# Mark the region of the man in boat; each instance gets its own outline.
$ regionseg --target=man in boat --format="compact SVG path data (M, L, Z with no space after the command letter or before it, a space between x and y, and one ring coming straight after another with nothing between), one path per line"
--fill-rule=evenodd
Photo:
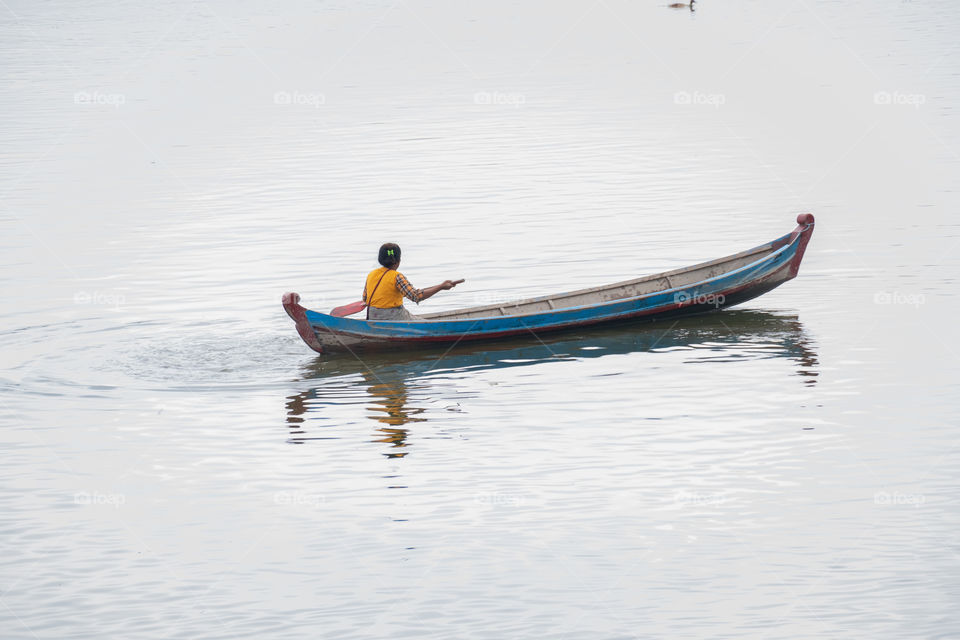
M451 289L465 280L447 280L437 285L423 289L414 289L402 273L397 272L400 263L401 253L400 247L394 243L385 243L379 248L378 261L382 266L370 272L367 277L363 293L363 300L367 305L367 318L377 320L411 320L417 318L403 307L403 298L405 297L417 304L442 290Z

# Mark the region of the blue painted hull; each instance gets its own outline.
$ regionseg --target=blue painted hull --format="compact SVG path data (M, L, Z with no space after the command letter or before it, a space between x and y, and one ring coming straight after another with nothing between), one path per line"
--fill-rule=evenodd
M521 334L548 332L603 323L659 319L722 309L759 296L796 276L802 256L813 230L813 217L805 213L797 220L801 224L793 232L751 251L770 250L761 257L742 266L696 282L632 297L530 313L454 319L419 319L415 321L382 321L336 317L299 307L297 294L285 294L284 307L296 323L299 334L311 348L322 353L334 351L416 344L451 343L467 340L486 340Z

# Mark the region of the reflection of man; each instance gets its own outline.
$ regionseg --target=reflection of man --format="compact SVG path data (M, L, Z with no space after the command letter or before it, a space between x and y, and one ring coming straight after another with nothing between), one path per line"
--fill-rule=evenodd
M391 444L391 449L407 447L406 441L409 431L402 426L409 422L427 421L427 418L417 417L416 414L423 413L426 409L407 407L407 387L402 378L384 381L371 372L367 371L362 374L367 385L367 392L373 396L367 408L375 414L367 416L383 425L378 428L377 438L372 442L381 442ZM291 435L302 437L306 412L310 410L309 401L318 398L318 389L312 389L286 398L287 420ZM388 457L395 458L405 457L406 451L383 454ZM290 441L299 443L312 438L295 437Z
M403 448L408 446L405 441L410 431L400 427L409 422L425 421L426 418L415 417L416 414L423 413L424 409L406 407L407 400L406 385L403 380L389 381L383 381L368 371L363 374L368 384L367 392L375 397L369 409L375 413L371 418L384 424L378 430L384 436L374 441L392 444L392 448ZM395 452L383 454L391 458L400 458L405 456L407 452Z

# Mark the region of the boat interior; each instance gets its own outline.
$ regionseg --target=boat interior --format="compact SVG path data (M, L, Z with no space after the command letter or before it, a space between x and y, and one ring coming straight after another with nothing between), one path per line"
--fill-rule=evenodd
M775 241L746 251L714 260L683 268L598 287L533 298L419 315L418 318L426 320L455 320L497 316L510 316L549 311L572 307L596 304L645 295L675 288L688 286L738 269L774 252Z

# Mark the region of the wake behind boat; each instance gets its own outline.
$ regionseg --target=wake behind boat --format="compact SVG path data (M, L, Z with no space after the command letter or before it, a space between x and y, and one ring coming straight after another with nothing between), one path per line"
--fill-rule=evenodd
M717 310L747 301L771 290L796 276L814 228L814 215L806 213L797 217L798 226L792 232L763 245L725 257L684 268L599 287L522 300L506 304L494 304L420 315L414 320L368 320L334 316L306 309L299 304L299 293L285 293L282 298L283 307L294 321L299 334L306 344L319 353L458 342L464 340L487 340L528 333L539 333L610 322L652 320Z

